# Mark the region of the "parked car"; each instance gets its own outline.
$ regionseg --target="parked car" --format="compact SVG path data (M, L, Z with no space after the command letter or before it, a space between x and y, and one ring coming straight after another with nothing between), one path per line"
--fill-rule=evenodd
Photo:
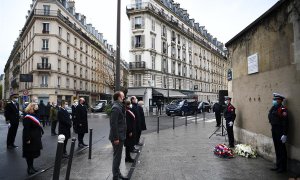
M97 103L95 105L91 107L91 111L94 112L103 112L105 108L106 104L107 106L107 101L105 100L100 100L95 102Z
M197 111L198 113L202 113L203 111L206 112L210 112L212 107L211 108L211 104L207 102L201 101L203 102L199 102L198 104Z
M197 103L193 98L192 100L186 99L180 100L173 100L168 106L167 104L166 110L166 114L169 116L173 114L175 115L179 115L183 116L185 115L192 114L196 113L197 107Z

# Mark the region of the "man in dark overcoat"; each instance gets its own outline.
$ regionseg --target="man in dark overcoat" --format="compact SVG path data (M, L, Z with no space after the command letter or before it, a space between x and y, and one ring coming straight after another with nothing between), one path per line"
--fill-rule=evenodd
M79 101L79 105L75 108L76 116L74 123L76 126L76 130L78 134L78 147L82 148L82 147L87 146L89 145L85 144L83 140L85 132L86 133L88 133L88 124L87 113L87 109L85 105L84 106L85 100L84 98L80 98Z
M70 130L72 125L69 113L68 112L66 109L68 106L68 102L64 103L60 109L59 109L57 117L58 118L59 126L58 130L59 134L63 134L65 136L64 145L64 152L63 157L65 158L69 157L68 156L66 148L68 140L71 136L71 132Z
M9 127L8 131L7 140L7 148L10 149L16 148L19 147L14 144L19 124L19 122L20 117L19 113L18 94L12 94L10 97L11 101L6 104L5 109L4 115L7 123Z

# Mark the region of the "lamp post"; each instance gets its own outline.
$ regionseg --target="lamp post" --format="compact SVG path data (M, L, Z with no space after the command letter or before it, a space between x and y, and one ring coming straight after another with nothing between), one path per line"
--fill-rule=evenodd
M115 90L118 91L120 90L120 30L121 26L120 21L121 11L120 7L121 9L121 0L118 0L117 15L117 39L116 48L117 52L116 53L116 73L115 86Z

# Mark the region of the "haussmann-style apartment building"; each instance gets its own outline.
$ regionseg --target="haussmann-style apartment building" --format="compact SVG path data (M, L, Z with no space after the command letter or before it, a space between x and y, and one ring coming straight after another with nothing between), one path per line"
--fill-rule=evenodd
M227 55L223 44L215 38L202 26L189 17L187 10L180 8L180 4L173 2L173 0L131 0L131 4L127 6L127 14L131 24L131 43L129 69L130 71L128 96L133 95L145 101L145 106L153 106L158 99L162 99L165 103L178 98L193 98L202 101L217 101L219 90L227 90L227 70L229 63L226 57Z
M81 97L85 97L87 102L91 104L97 100L102 99L110 100L113 93L115 52L111 45L103 38L103 34L96 30L92 24L86 24L86 16L75 12L75 2L63 0L33 0L27 15L25 24L21 32L14 45L13 49L5 67L5 99L8 99L10 94L17 93L21 96L21 103L25 101L29 101L32 96L36 96L45 103L50 102L59 102L66 101L70 103L75 99ZM32 75L34 82L21 82L20 78L20 74ZM127 71L126 62L122 60L121 73L123 77L123 71ZM122 82L126 81L125 77Z

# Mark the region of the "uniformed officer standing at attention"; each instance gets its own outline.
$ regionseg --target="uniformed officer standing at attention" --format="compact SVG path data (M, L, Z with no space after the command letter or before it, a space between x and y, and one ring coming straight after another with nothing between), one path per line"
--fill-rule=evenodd
M9 97L11 98L11 102L7 102L9 103L6 105L4 114L6 119L6 123L7 123L9 128L7 138L7 148L10 149L16 148L19 147L14 144L19 124L20 115L19 114L18 94L13 94Z
M230 148L234 148L234 139L233 126L236 115L235 112L235 108L231 103L231 97L226 96L225 99L226 108L224 110L224 117L226 121L226 127L228 135L229 143Z
M276 157L276 167L271 169L273 171L277 171L278 173L282 173L286 171L287 165L287 153L286 149L285 144L287 140L288 126L288 114L287 109L282 103L282 102L285 98L285 97L277 93L273 93L273 105L268 114L269 121L272 127L272 135L275 149Z

